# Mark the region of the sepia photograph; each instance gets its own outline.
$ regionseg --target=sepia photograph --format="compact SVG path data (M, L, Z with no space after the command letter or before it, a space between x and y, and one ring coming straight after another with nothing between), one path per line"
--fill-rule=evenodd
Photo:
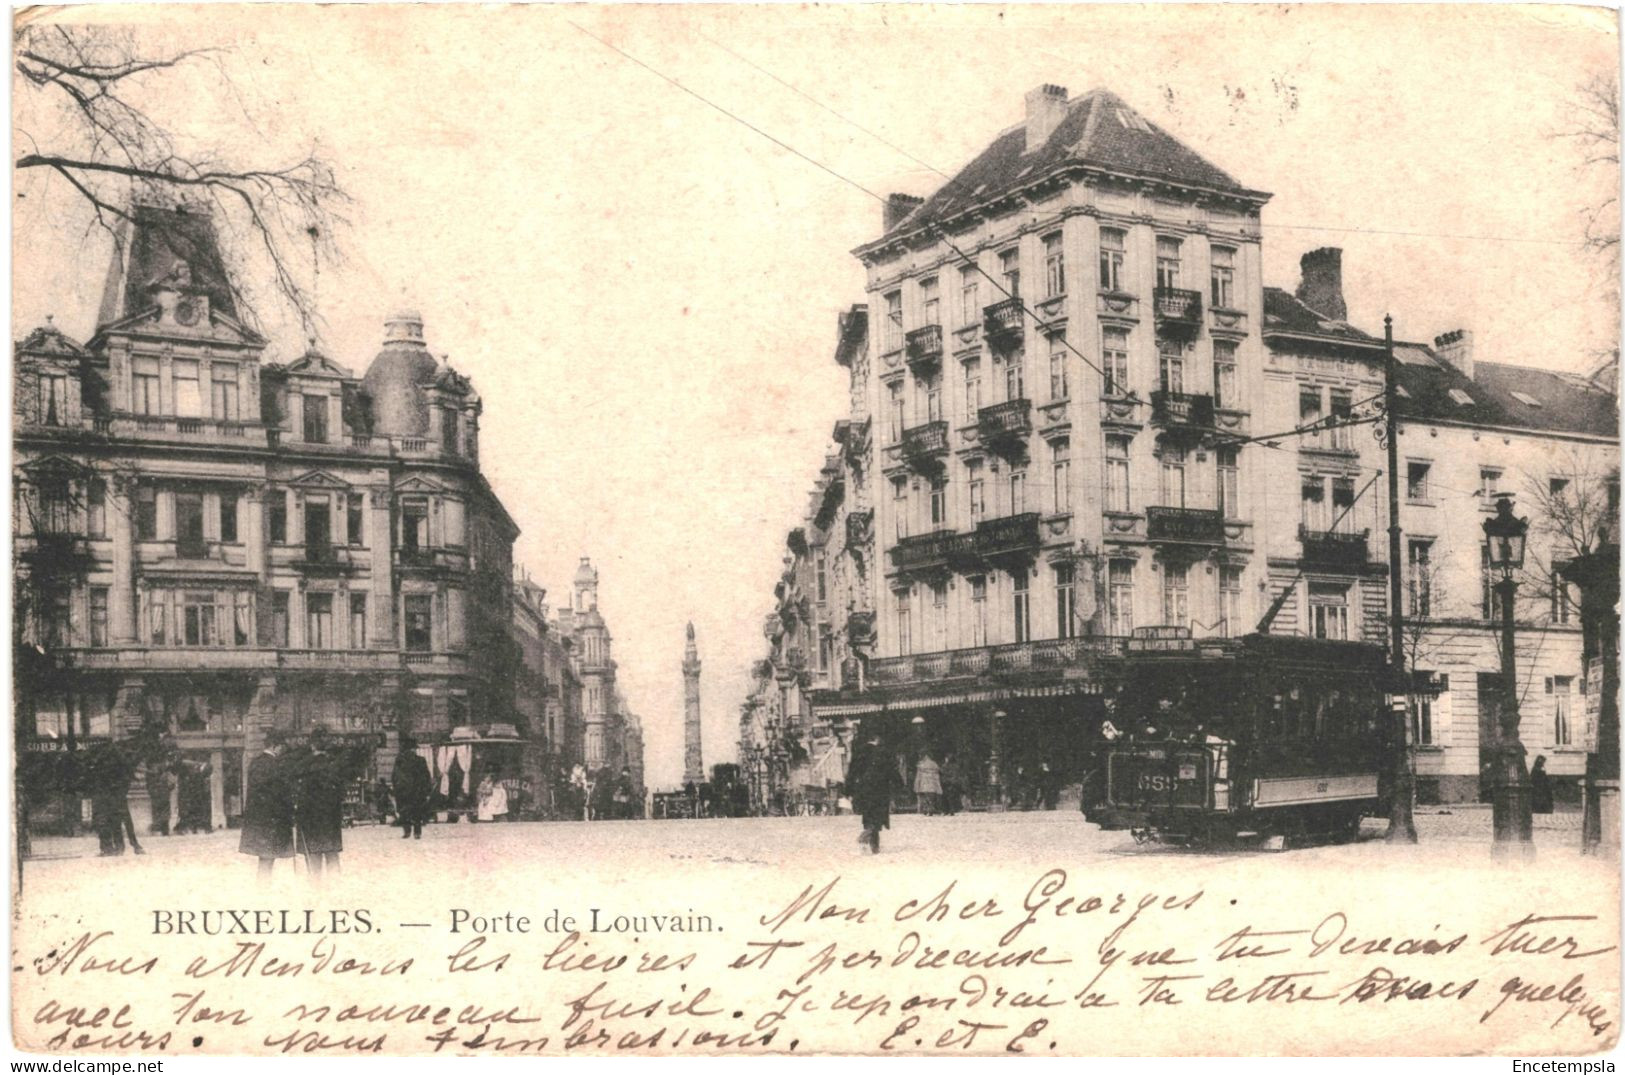
M11 227L11 1039L14 1055L155 1061L178 1056L899 1055L1596 1057L1617 1047L1620 1015L1619 12L1562 5L89 5L13 11Z

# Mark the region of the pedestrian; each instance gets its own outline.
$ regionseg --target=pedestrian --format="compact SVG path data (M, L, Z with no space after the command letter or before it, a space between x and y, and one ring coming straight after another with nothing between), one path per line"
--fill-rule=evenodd
M150 820L149 832L166 836L170 836L172 800L175 779L166 761L150 761L147 768L147 786L149 798Z
M293 828L295 813L292 782L284 759L285 737L280 729L272 728L266 734L266 747L249 765L246 796L239 852L258 858L258 879L269 880L276 859L292 858L294 853Z
M212 766L209 762L188 758L182 761L178 776L179 800L177 834L213 832L213 823L210 780Z
M918 801L918 808L921 815L931 816L939 813L942 790L939 765L928 752L920 758L916 768L914 788Z
M588 820L590 788L587 772L583 764L578 762L572 768L570 780L571 795L570 804L572 818L576 820Z
M432 788L432 781L426 760L417 753L417 742L412 736L402 735L400 742L400 749L394 761L393 776L393 789L397 822L403 829L403 838L421 839L423 823L427 815Z
M901 783L893 758L882 748L879 733L865 735L849 766L847 783L854 810L861 815L862 829L859 839L860 846L866 846L872 854L878 854L880 830L889 827L892 792Z
M509 808L507 788L490 772L486 772L482 777L478 785L476 801L476 817L478 821L488 821L492 822L504 820Z
M342 752L335 747L325 726L318 725L313 730L305 749L292 757L295 780L295 812L298 851L304 855L311 879L319 881L327 871L338 873L342 847L342 831L346 776Z
M961 811L964 786L964 777L961 763L958 755L950 751L945 757L941 767L942 796L942 812L953 816Z
M97 835L100 855L106 857L122 855L124 850L121 815L119 811L117 792L117 761L114 757L112 743L94 745L87 753L83 779L85 790L91 800L92 814L92 825Z
M375 782L373 790L374 804L377 820L380 825L386 824L392 811L392 797L388 783L380 776Z
M1552 814L1554 805L1553 792L1550 779L1545 767L1546 760L1544 754L1536 758L1529 776L1532 812L1539 814Z
M1052 769L1047 761L1041 761L1037 782L1036 797L1044 810L1055 810L1057 806L1060 788L1060 781L1059 774Z
M114 785L116 824L121 829L122 837L126 837L135 855L146 854L138 840L128 803L128 795L139 762L130 747L111 743L115 764L113 771Z
M614 799L617 816L623 819L630 819L634 817L634 809L633 802L635 791L630 768L623 766L616 780L614 790Z
M454 753L446 772L447 785L448 819L454 823L459 820L458 811L464 807L464 797L465 771L457 757Z

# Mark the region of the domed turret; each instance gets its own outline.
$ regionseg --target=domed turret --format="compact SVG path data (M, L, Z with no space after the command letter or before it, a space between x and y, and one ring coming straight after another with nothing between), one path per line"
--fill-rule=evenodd
M373 360L362 380L362 388L371 398L375 432L387 435L422 436L430 432L430 417L422 386L434 381L439 365L425 345L422 316L415 311L399 310L386 319L384 345Z
M591 563L589 557L583 556L574 579L575 601L575 611L580 614L597 609L597 599L598 573Z

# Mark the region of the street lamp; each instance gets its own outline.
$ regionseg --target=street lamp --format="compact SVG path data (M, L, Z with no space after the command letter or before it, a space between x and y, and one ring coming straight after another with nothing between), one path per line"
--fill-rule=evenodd
M1488 567L1502 575L1494 587L1501 606L1501 657L1504 699L1500 717L1493 775L1493 856L1499 859L1533 859L1531 802L1524 748L1519 738L1519 715L1515 663L1514 603L1517 586L1514 575L1523 565L1528 520L1513 516L1511 496L1498 497L1495 515L1483 521Z

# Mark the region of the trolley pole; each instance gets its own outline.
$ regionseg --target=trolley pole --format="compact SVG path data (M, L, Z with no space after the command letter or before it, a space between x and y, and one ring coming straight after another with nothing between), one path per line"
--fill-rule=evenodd
M1389 716L1393 724L1392 737L1388 842L1414 843L1417 839L1413 813L1414 791L1408 709L1405 695L1404 622L1399 505L1397 393L1397 375L1391 315L1385 315L1384 407L1385 437L1387 454L1389 599L1391 690L1397 692L1389 698Z

